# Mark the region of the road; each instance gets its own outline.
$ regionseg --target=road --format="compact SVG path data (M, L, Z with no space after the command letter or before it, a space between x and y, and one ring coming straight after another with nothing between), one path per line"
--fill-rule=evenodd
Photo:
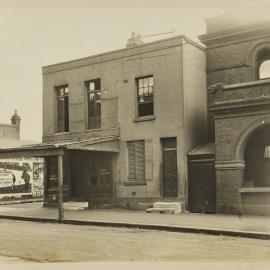
M197 234L167 232L147 230L86 226L58 224L39 223L16 221L0 220L0 237L1 241L0 250L0 263L15 262L60 262L111 261L178 261L207 262L211 261L215 262L219 261L226 262L230 261L237 262L270 262L270 241L264 240L218 236L212 236Z

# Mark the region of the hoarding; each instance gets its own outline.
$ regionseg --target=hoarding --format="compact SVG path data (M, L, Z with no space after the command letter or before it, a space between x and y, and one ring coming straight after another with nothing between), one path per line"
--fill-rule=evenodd
M1 159L0 162L0 199L12 197L20 197L24 196L31 197L42 197L44 192L43 181L43 168L44 164L42 158L37 158L33 157L29 158L25 157L26 158Z

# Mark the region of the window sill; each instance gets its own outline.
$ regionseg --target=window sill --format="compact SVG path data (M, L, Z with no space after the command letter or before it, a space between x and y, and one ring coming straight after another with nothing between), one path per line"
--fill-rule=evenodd
M54 135L58 135L67 134L69 133L69 131L65 131L63 132L55 132Z
M243 187L241 188L240 189L240 193L270 193L270 187Z
M148 115L150 116L145 116L137 117L133 119L133 122L137 122L148 121L154 120L157 118L153 115Z
M102 129L103 128L98 128L88 129L87 127L86 132L92 132L90 131L94 132L97 131L101 131Z
M126 186L133 186L142 185L146 185L146 182L144 181L125 181L124 184Z

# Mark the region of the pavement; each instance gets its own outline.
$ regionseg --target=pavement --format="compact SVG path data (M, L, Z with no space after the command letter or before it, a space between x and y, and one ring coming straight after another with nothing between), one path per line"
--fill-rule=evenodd
M134 228L169 231L207 234L214 235L223 235L239 237L244 237L260 239L270 239L270 216L242 216L214 214L189 213L173 214L149 213L142 211L119 209L86 209L82 210L64 210L64 218L62 222L66 224L83 225L119 227ZM20 220L36 222L49 222L54 223L58 222L58 209L50 207L43 207L42 202L29 202L29 203L5 205L0 205L0 219L5 219Z

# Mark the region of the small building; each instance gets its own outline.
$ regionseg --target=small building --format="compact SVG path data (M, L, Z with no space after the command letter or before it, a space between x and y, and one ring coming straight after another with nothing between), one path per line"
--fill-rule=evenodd
M43 196L43 162L42 158L28 157L17 155L12 158L0 159L0 200L6 200L35 197L36 198ZM20 138L20 122L21 120L16 110L14 114L11 118L11 124L0 124L0 150L9 149L21 147L28 145L36 144L37 142L22 140Z
M64 200L87 200L92 206L101 205L114 205L131 208L144 208L154 201L180 201L183 208L187 207L188 196L187 169L187 153L196 146L207 141L207 99L205 65L205 51L203 47L183 35L144 44L138 35L134 34L129 40L127 48L102 54L43 67L43 144L51 148L58 147L63 149ZM45 204L49 205L57 200L58 161L56 155L47 153L45 158L47 170Z

